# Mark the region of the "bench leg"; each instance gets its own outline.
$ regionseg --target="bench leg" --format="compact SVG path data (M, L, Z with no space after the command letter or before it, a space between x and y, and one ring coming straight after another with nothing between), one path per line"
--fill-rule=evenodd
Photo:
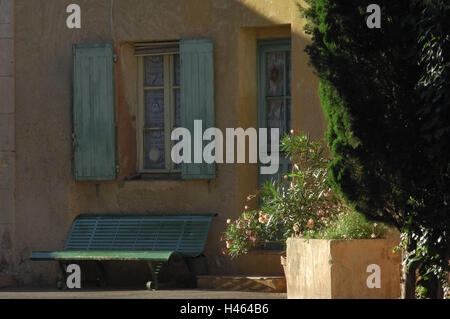
M151 281L147 283L147 289L151 290L151 286L153 286L154 290L157 290L159 286L158 280L158 276L163 264L163 262L153 262L149 261L148 263L152 278L152 281Z
M101 274L101 278L100 278L97 283L101 288L101 286L106 287L108 283L108 280L106 271L104 265L101 261L96 261L96 263L99 269Z
M63 290L67 289L67 274L66 270L65 263L61 261L59 261L58 264L60 269L61 277L62 279L57 281L57 288L59 289L63 289Z

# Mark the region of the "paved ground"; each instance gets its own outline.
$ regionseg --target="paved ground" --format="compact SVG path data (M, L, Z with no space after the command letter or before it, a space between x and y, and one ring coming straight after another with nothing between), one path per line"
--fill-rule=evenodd
M60 290L38 289L0 289L0 299L286 299L286 294L280 293L247 292L225 291L195 290L161 290L157 291L108 289L104 290L85 289L79 290L68 290L64 291Z

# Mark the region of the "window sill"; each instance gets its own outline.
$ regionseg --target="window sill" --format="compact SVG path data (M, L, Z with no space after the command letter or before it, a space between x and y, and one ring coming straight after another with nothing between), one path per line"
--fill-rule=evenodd
M133 181L183 181L182 176L181 178L181 173L157 173L153 174L147 173L140 173L142 174L138 174L131 176L127 177L123 180L126 182Z

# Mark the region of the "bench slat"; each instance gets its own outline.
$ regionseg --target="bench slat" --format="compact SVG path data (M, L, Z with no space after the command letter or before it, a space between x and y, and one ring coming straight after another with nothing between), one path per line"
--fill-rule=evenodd
M31 260L56 260L65 261L88 260L96 260L100 261L115 260L128 260L143 261L147 260L156 261L167 261L174 252L172 251L98 251L62 251L58 252L33 252L30 257Z
M127 250L131 251L135 250L158 251L175 251L188 254L200 254L203 250L213 215L188 216L184 215L171 215L161 216L147 215L130 217L118 216L82 216L76 219L73 224L64 249L65 251L78 250L95 250L120 251Z

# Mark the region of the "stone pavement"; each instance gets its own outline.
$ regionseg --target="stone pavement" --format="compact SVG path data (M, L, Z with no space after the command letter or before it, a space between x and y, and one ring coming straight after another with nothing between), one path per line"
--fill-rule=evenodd
M286 299L286 293L243 292L229 291L216 291L195 289L193 290L160 290L156 291L120 289L92 289L70 290L44 289L0 289L0 299Z

